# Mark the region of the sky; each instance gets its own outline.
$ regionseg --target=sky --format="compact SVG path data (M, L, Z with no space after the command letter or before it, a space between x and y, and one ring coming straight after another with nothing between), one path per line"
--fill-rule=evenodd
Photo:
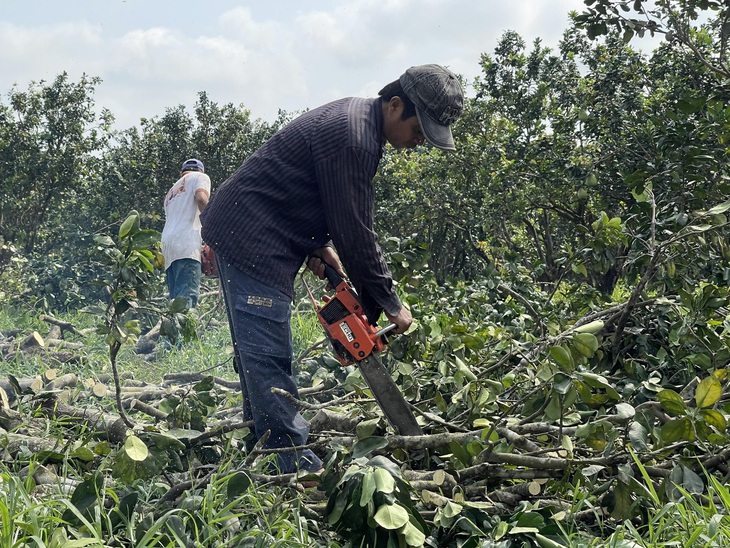
M164 115L165 109L183 105L191 112L201 90L215 103L241 105L250 110L254 118L272 122L280 109L295 113L344 96L373 96L410 66L428 63L442 64L469 80L480 74L479 61L483 53L492 54L501 35L508 30L516 31L529 43L539 37L545 46L555 48L564 30L569 27L569 10L582 11L584 0L210 0L205 2L189 0L3 0L0 15L0 93L4 103L12 87L25 91L31 81L51 81L65 70L73 82L85 74L102 78L94 94L96 105L110 109L120 129L138 125L140 119Z

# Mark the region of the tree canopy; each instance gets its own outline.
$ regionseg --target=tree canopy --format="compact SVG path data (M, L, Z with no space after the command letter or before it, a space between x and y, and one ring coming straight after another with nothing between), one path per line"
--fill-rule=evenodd
M429 146L410 151L387 150L376 178L377 230L402 296L417 322L412 332L391 342L386 361L406 396L435 435L440 428L465 437L414 449L380 432L374 418L361 422L355 447L330 446L327 523L345 537L418 546L429 527L438 546L477 546L492 527L500 540L508 529L525 545L555 546L561 502L574 497L612 522L651 531L649 512L688 493L712 496L710 485L726 473L730 333L728 215L730 208L730 92L727 59L730 7L713 0L585 0L586 10L575 14L555 50L507 30L492 52L481 54L479 75L461 75L474 92L454 129L457 151L449 155ZM100 243L112 258L115 242L100 235L115 230L133 209L134 223L161 229L162 199L186 157L201 157L216 187L290 117L284 111L273 124L253 119L244 105L218 105L203 91L192 113L180 105L124 131L110 130L111 112L95 113L93 93L100 80L85 76L75 84L63 73L55 81L33 83L27 91L12 89L0 107L0 157L5 175L0 184L0 302L20 309L73 310L100 296L90 284ZM462 484L418 503L436 506L427 524L399 468L382 455L388 450L402 467L453 474ZM549 482L550 505L482 507L485 488L510 487L535 478ZM127 255L146 268L114 321L120 325L137 311L130 304L153 290L151 232L145 232L145 247ZM332 384L332 390L352 388L353 376L327 370L327 358L307 347L298 379ZM664 37L652 53L636 49L633 40L649 32ZM140 440L133 439L132 453L143 461ZM140 326L133 322L122 340L130 339Z

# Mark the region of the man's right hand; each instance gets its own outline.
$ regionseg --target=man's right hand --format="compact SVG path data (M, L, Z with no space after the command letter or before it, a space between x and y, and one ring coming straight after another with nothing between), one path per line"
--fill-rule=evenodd
M313 251L307 263L307 267L316 275L321 279L325 279L325 263L333 267L338 274L345 279L346 276L336 252L333 248L326 246L325 247L319 248Z
M404 306L402 306L401 309L397 315L393 316L389 314L385 313L386 316L391 323L395 323L396 327L393 332L397 334L401 334L406 332L411 325L413 321L412 315L408 309Z

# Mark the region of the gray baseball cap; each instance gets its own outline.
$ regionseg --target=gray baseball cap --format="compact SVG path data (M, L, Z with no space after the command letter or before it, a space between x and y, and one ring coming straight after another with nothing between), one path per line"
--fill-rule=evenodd
M446 150L456 150L450 126L462 114L464 103L464 92L455 74L440 65L434 64L428 64L410 67L399 79L403 91L415 105L418 119L425 136L434 146Z
M181 171L197 171L204 172L204 164L200 160L193 158L187 160L182 164Z

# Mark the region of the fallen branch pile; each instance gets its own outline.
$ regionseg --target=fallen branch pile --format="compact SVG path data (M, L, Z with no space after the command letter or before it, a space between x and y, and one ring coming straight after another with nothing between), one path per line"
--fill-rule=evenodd
M616 433L612 452L590 450L583 442L580 430L586 426L524 420L519 423L505 413L477 428L447 420L423 402L412 407L427 434L420 436L394 436L373 400L364 393L337 393L327 386L302 389L297 404L312 425L308 447L324 457L335 447L355 453L366 443L372 444L366 455L383 454L399 463L405 478L425 509L442 507L450 502L484 503L494 512L511 513L523 502L569 509L570 505L544 488L550 480L569 479L581 473L594 481L608 481L621 470L636 469L637 463L626 444L617 441L631 428L637 410L593 418L592 427L603 425ZM176 450L180 460L206 449L208 456L226 443L238 443L252 425L240 420L240 386L236 380L192 372L165 375L159 384L148 384L122 375L121 402L136 426L130 431L115 409L110 375L82 378L61 368L74 361L59 359L60 349L83 348L83 343L65 342L63 334L86 335L67 324L44 316L51 327L45 338L36 332L23 336L6 333L0 340L0 347L6 360L41 354L43 362L53 365L31 377L0 379L0 435L6 463L26 463L32 454L44 465L32 472L40 490L53 483L68 491L75 483L55 477L54 458L77 455L80 448L106 442L112 449L120 447L134 433L152 448L164 434L165 451ZM204 487L211 479L211 463L191 464L197 471L191 480L190 469L163 475L171 488L164 501L174 503L187 491ZM684 442L640 455L645 471L657 484L667 478L678 461L672 456L685 446ZM274 452L254 447L244 462L245 471L259 485L296 485L301 478L293 475L273 476L254 472L256 459ZM724 468L730 448L718 454L708 454L695 460L696 471ZM653 401L643 406L644 421L649 415L660 426L670 420ZM321 504L310 509L321 513ZM456 460L453 452L465 454ZM211 408L212 397L218 405Z

